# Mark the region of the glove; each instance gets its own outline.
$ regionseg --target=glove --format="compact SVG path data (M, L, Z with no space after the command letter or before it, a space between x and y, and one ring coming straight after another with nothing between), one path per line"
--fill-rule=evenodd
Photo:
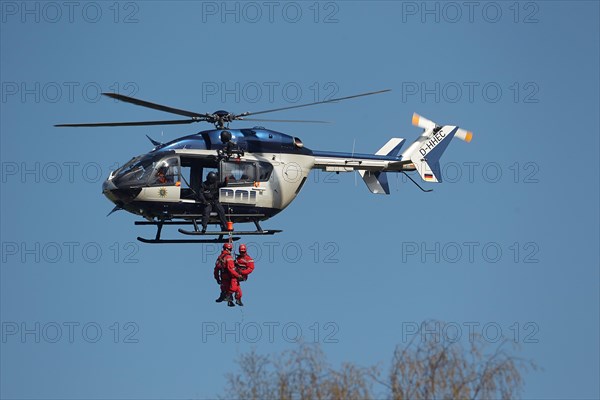
M223 284L222 283L222 280L219 278L216 279L216 280L219 285Z

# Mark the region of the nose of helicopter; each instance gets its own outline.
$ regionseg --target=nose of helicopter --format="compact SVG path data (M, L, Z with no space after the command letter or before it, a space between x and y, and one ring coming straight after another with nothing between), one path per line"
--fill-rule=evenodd
M102 192L108 199L114 203L115 201L116 203L117 198L114 193L117 189L116 185L109 179L108 179L103 182L102 187Z
M117 205L122 206L132 201L141 192L141 188L119 188L110 178L103 182L102 189L102 193L112 202Z

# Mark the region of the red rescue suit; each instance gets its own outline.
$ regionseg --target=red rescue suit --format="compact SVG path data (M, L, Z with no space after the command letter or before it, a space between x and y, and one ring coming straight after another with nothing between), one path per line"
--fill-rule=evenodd
M235 266L233 258L228 250L223 250L219 257L217 259L214 270L214 277L216 281L220 284L221 292L225 293L229 291L231 285L233 280L232 277L241 277L235 270Z
M230 278L229 285L228 289L229 293L235 293L238 300L241 300L242 293L239 284L239 280L243 280L243 275L239 274L236 270L235 264L233 258L230 254L227 260L227 273Z
M240 277L232 278L229 290L230 293L235 293L236 299L241 300L242 296L242 290L239 284L239 280L247 280L248 275L254 270L254 261L247 253L238 255L235 261L236 271Z
M244 254L239 254L236 259L236 264L238 268L238 272L245 278L242 280L246 280L249 274L253 272L254 268L254 260L246 253Z

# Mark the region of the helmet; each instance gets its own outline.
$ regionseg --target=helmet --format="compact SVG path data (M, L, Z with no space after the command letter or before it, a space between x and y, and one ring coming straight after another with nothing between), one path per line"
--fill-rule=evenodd
M216 183L218 179L217 176L218 175L214 172L212 171L208 173L207 177L207 181L210 183Z
M245 244L241 244L239 247L239 248L240 253L244 253L248 250L247 249Z
M222 131L220 135L220 138L223 143L227 143L227 142L231 141L232 137L231 133L230 132L225 130L226 131Z
M226 243L223 245L223 249L225 250L229 250L230 252L233 248L233 247L231 243Z

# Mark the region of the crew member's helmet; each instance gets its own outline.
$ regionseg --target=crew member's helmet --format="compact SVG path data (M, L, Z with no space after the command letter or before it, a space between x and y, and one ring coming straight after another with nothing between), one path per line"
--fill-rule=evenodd
M208 173L207 177L207 181L210 183L216 183L218 179L217 174L213 171L212 171Z
M226 131L222 131L220 135L220 140L221 138L222 143L227 143L232 140L232 136L230 132L225 130Z

